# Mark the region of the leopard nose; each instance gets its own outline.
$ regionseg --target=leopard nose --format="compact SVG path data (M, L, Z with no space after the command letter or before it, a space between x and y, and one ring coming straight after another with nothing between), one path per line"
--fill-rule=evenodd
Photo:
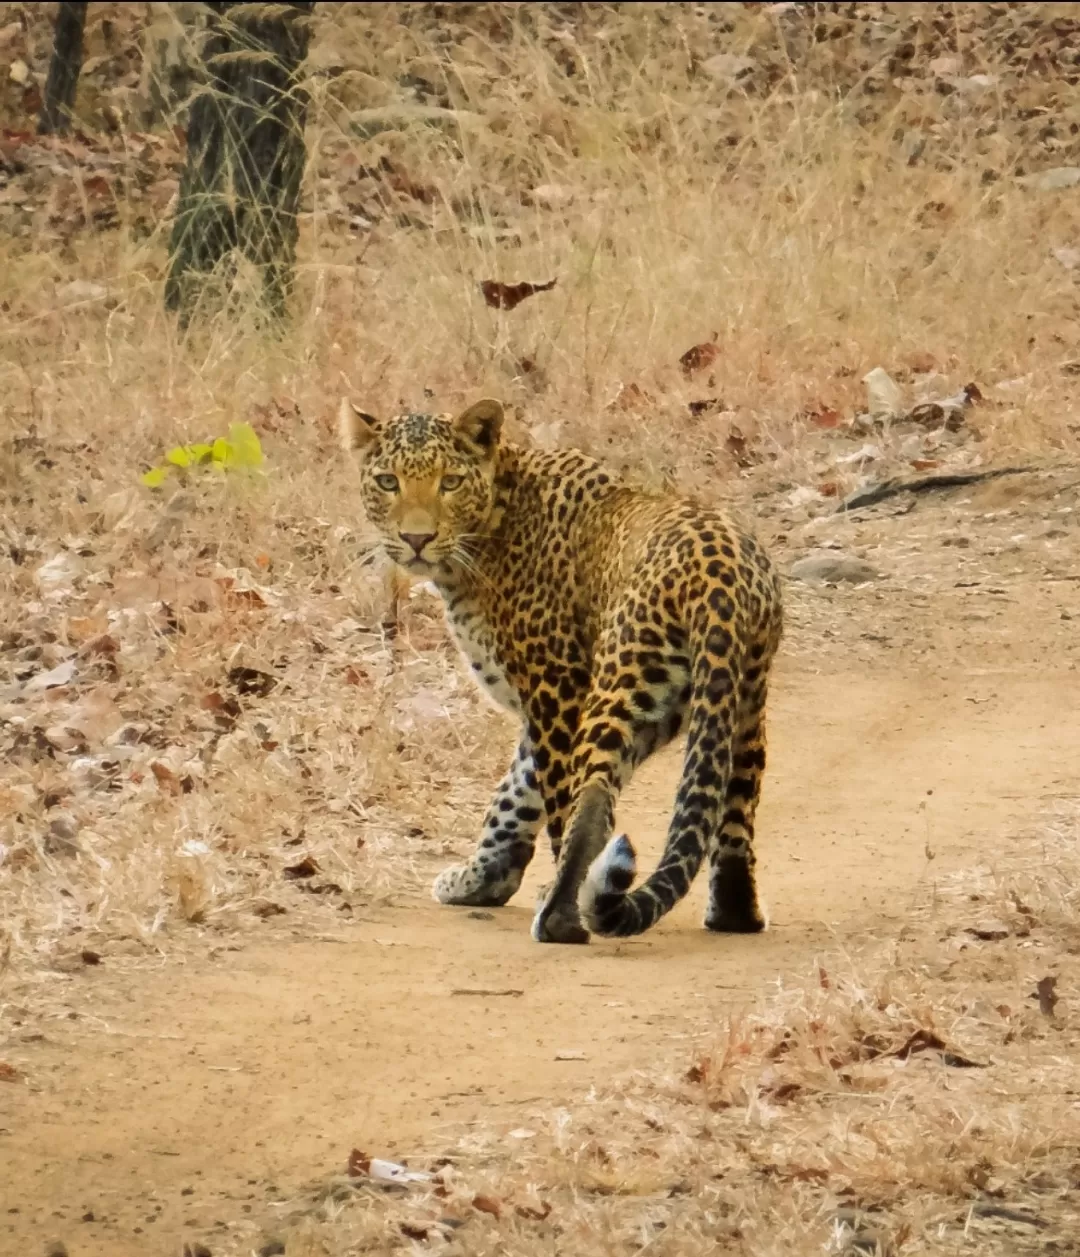
M436 534L400 533L401 539L412 548L418 558L420 557L424 548L427 544L435 539Z

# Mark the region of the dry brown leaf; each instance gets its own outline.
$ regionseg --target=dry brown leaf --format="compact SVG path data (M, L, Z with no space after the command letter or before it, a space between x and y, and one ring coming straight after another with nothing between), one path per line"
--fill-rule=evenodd
M170 795L178 795L182 793L181 779L175 772L166 765L158 761L154 761L149 765L160 790L164 793Z
M840 411L827 405L822 404L804 412L805 419L813 426L823 430L832 430L842 425L843 417Z
M347 1164L347 1174L351 1177L363 1177L369 1174L371 1163L371 1158L354 1147L349 1154Z
M502 1209L502 1203L497 1199L489 1195L477 1194L472 1201L472 1205L477 1211L488 1214L496 1218L501 1217Z
M486 304L490 307L509 311L514 309L527 298L538 293L549 291L557 285L557 278L543 283L535 283L524 281L509 285L498 281L490 280L481 281L480 288Z
M738 426L733 424L724 443L726 449L732 456L739 467L746 468L752 466L758 461L751 448L747 437Z
M514 1206L514 1212L519 1216L530 1220L541 1221L545 1220L552 1212L552 1205L546 1201L538 1208L519 1204Z
M693 346L682 355L679 360L683 373L689 377L708 367L719 357L718 332L714 332L711 341L699 343Z
M6 1062L0 1061L0 1082L17 1082L21 1076L20 1071L12 1065Z
M290 880L298 880L312 877L321 869L318 862L313 856L309 855L304 857L299 861L283 869L283 875Z
M705 415L725 410L726 406L721 398L714 397L690 401L687 407L692 418L699 418Z
M1056 993L1057 976L1048 975L1039 980L1036 985L1036 993L1041 1013L1048 1017L1053 1017L1059 998Z

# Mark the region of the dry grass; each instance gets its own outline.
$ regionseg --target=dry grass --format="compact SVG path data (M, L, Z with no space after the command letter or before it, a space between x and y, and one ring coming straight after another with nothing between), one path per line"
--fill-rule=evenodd
M514 402L520 438L586 446L651 478L719 497L849 479L850 432L813 433L804 412L864 410L863 374L881 364L903 385L947 393L976 380L987 398L967 444L933 438L961 461L1075 449L1078 192L1037 190L1017 177L1073 161L1071 61L1039 16L1062 6L874 6L852 21L791 6L459 6L433 20L430 6L326 6L312 58L310 152L295 323L274 343L233 311L183 340L160 306L176 149L170 133L24 151L1 190L0 489L2 500L0 691L0 956L18 998L84 949L172 950L232 931L328 917L404 884L414 856L466 838L508 741L452 665L435 608L423 594L407 603L395 652L386 643L383 577L362 565L349 477L333 451L332 416L342 390L379 412L495 393ZM401 1220L433 1235L481 1189L507 1205L447 1238L446 1252L628 1251L681 1254L710 1244L758 1254L844 1248L843 1204L881 1211L882 1252L986 1228L971 1206L986 1199L1052 1201L1075 1167L1076 1113L1060 1106L1076 1017L1043 1018L1025 999L1039 955L1074 949L1075 875L1062 841L1041 882L1018 893L1033 915L1027 942L1016 941L1017 908L992 885L1010 940L942 951L855 959L732 1020L685 1078L663 1089L644 1081L537 1124L530 1138L467 1149L447 1173L446 1198L402 1205L350 1190L302 1226L360 1247L402 1242ZM262 436L268 472L254 481L195 479L152 495L137 478L172 442L216 436L243 419ZM559 280L511 313L485 307L479 280ZM936 1051L890 1056L920 1027L990 1069L949 1069ZM130 87L89 77L87 124L130 101ZM719 353L708 368L686 379L679 355L714 336ZM42 16L30 13L27 58L42 66ZM719 51L752 59L736 79L711 60ZM97 12L89 52L109 53ZM718 398L711 412L692 418L687 403ZM840 34L811 40L817 21Z

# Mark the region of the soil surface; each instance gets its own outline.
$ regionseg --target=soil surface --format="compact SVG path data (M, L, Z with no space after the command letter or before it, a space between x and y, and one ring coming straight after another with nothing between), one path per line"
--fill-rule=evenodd
M714 937L703 932L704 878L676 911L642 939L570 948L540 947L528 938L535 889L551 872L542 850L517 901L493 913L439 907L417 886L320 937L298 937L272 925L243 943L147 967L144 961L108 963L58 978L57 1017L44 1034L28 1035L8 1054L26 1082L0 1086L0 1254L36 1253L61 1240L72 1257L178 1254L184 1241L234 1253L237 1222L269 1216L307 1180L342 1171L350 1149L419 1163L469 1122L525 1123L531 1110L555 1108L618 1073L675 1064L721 1012L788 974L803 973L816 956L866 938L896 937L925 883L966 863L983 863L1057 799L1080 795L1080 593L1076 486L1061 476L1027 477L793 528L777 515L763 525L785 567L798 555L830 543L875 562L883 577L862 587L789 585L790 629L771 698L770 762L759 826L761 881L774 924L763 937ZM650 866L661 846L679 767L677 749L646 765L624 797L619 816Z

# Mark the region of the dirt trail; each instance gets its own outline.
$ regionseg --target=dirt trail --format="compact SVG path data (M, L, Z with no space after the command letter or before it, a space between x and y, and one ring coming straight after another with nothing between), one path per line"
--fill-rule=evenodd
M815 672L790 655L779 670L772 709L772 764L760 822L763 886L775 925L763 938L715 938L701 930L704 884L649 936L577 949L540 948L527 937L535 886L550 870L540 855L517 903L486 918L440 907L416 892L323 939L255 942L206 960L153 972L88 972L85 1015L55 1024L44 1042L23 1045L33 1087L0 1095L0 1253L35 1252L51 1237L62 1237L73 1257L175 1254L182 1238L210 1233L231 1252L224 1223L286 1195L300 1182L341 1169L350 1147L403 1158L437 1148L450 1126L480 1118L527 1125L530 1108L552 1106L615 1074L671 1058L723 1008L789 972L803 971L818 951L849 939L897 932L934 851L933 874L977 858L1031 818L1039 800L1073 789L1080 778L1080 676L1074 671L958 675L953 682L884 668ZM674 752L647 766L625 797L620 817L652 859L661 843L679 762ZM464 989L521 994L459 994Z

